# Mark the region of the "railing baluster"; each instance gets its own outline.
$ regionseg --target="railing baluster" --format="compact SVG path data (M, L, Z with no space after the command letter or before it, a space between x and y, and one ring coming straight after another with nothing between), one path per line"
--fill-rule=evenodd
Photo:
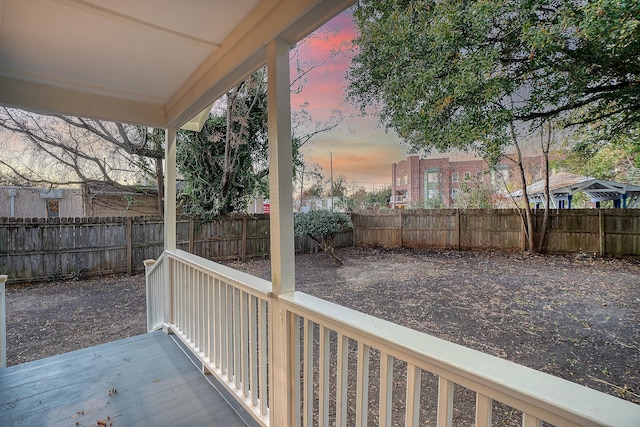
M176 312L174 322L178 327L178 329L182 330L184 329L183 318L183 312L182 308L183 302L183 297L185 290L184 286L175 286L176 294L176 299L174 307ZM184 283L186 278L184 272L185 266L181 264L177 264L176 269L176 284L180 284Z
M198 307L199 317L198 321L199 325L199 332L198 337L199 343L198 347L203 354L206 354L206 334L205 332L206 328L205 305L206 300L205 299L205 282L206 276L204 272L199 272L199 286Z
M221 352L222 340L221 331L222 319L221 296L221 288L220 279L216 278L214 282L214 305L215 309L214 340L214 364L217 369L221 369Z
M449 427L452 425L453 411L453 382L440 376L438 382L438 398L437 421L437 427Z
M477 392L476 397L476 412L475 416L476 422L476 427L490 427L492 419L492 399Z
M258 311L257 302L257 297L253 296L250 296L249 317L249 323L250 327L249 332L250 348L249 352L250 358L250 384L251 402L253 406L257 406L259 398L258 389L258 348L257 339L258 329L257 309Z
M219 307L221 315L220 320L220 354L221 372L223 375L227 373L228 366L227 357L227 347L228 343L227 338L228 333L227 316L226 312L227 306L227 285L223 280L220 283L221 290L220 295L220 307Z
M303 425L307 426L313 424L313 388L314 384L313 377L313 324L310 320L306 319L304 321L304 337L303 362L304 368L303 399Z
M236 390L241 388L242 374L242 368L241 364L242 356L242 344L241 344L243 333L242 335L241 314L241 294L240 289L234 288L232 308L234 321L234 377Z
M249 350L250 352L249 332L250 324L248 323L249 317L249 303L248 299L249 295L245 292L241 292L241 302L240 306L241 314L241 329L242 333L241 338L241 351L242 393L245 398L249 396Z
M164 290L163 294L163 298L167 308L162 312L163 320L170 324L174 324L176 320L176 315L175 311L176 307L177 287L177 280L176 270L178 262L170 258L167 261L167 267L163 269L162 273L166 279L166 285L163 286Z
M393 365L393 357L384 352L381 352L380 357L380 385L379 408L379 426L391 426L392 407Z
M206 326L205 330L206 344L206 353L209 363L213 365L213 348L212 344L213 336L213 323L215 319L214 314L214 308L212 294L213 296L213 277L208 274L205 277L205 291L204 295L205 307L205 316Z
M356 403L356 426L361 427L367 426L368 408L368 387L369 365L369 346L360 342L358 344L357 369L357 380Z
M194 270L189 266L185 267L186 274L185 287L185 298L183 302L182 309L184 320L183 326L185 335L189 338L191 333L191 319L189 315L189 308L191 304L191 288L193 281L192 275Z
M301 401L301 388L302 384L301 365L301 355L300 351L301 341L301 319L299 315L292 314L292 331L291 335L293 340L293 351L294 353L293 358L294 362L293 371L293 377L292 379L294 383L293 391L294 409L294 424L296 427L301 426L301 409L300 405Z
M188 266L184 265L181 269L182 283L185 283L185 286L181 287L181 297L179 306L180 314L180 319L179 328L184 331L187 331L187 315L186 306L188 299L188 295L189 271Z
M329 423L329 370L330 330L324 326L320 326L319 333L319 417L319 426L328 427Z
M260 382L259 386L260 390L260 413L265 416L268 412L268 394L267 390L268 368L268 346L267 337L268 323L267 315L268 311L267 302L261 300L259 304L260 309L259 311L260 333L259 341L260 351Z
M7 338L6 315L6 291L5 284L8 278L8 275L0 275L0 368L7 368L7 343L6 336Z
M227 337L227 379L230 383L234 380L235 371L234 360L234 337L235 331L238 327L234 323L233 303L234 293L234 288L228 284L226 284L227 290L227 299L226 297L227 305L226 311L227 317L226 325L228 330Z
M199 271L194 269L195 276L193 297L194 324L194 328L193 335L195 343L196 348L200 351L202 351L202 342L201 338L202 330L202 321L203 317L201 312L202 306L201 294L202 282L202 273Z
M349 337L338 333L337 342L337 368L336 391L336 427L346 427L347 411L347 400L348 362L348 347Z
M198 334L197 327L197 306L197 292L198 272L192 267L190 267L191 277L191 282L189 287L190 293L190 297L189 302L187 306L187 317L188 315L190 329L189 334L190 339L197 348L197 338Z
M405 415L405 427L415 427L419 426L420 401L421 383L421 369L412 364L407 364L406 406Z

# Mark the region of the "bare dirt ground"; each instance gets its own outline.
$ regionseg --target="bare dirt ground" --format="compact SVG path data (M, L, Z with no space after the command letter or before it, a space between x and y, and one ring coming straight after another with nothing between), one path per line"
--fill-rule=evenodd
M336 251L346 264L338 269L324 254L299 254L296 258L297 289L327 300L597 389L640 404L640 261L614 260L575 256L530 256L518 254L347 248ZM15 286L7 286L8 365L13 365L145 332L145 313L144 276L103 278L98 280ZM268 259L255 259L245 262L228 262L233 267L269 280L270 268Z

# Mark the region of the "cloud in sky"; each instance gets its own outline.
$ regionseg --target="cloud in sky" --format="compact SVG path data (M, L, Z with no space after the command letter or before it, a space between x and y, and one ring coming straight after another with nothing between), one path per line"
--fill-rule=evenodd
M343 12L307 38L303 44L298 47L297 56L293 57L291 73L293 79L298 75L296 69L299 62L302 69L308 69L311 64L316 64L315 68L306 74L302 90L299 94L293 93L291 97L292 106L294 110L304 103L308 103L308 109L314 121L327 121L335 110L340 110L345 118L339 126L331 131L318 134L303 150L306 160L320 165L328 177L330 170L330 152L333 157L333 177L344 175L349 182L355 182L367 188L391 184L391 164L406 157L406 147L400 144L398 137L391 132L387 133L380 127L376 118L371 116L360 117L358 110L345 101L346 75L353 53L352 40L358 35L349 12Z

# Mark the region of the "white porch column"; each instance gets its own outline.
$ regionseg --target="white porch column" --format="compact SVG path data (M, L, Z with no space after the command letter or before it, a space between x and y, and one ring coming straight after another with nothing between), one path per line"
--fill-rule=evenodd
M166 129L165 146L165 173L164 196L164 246L165 250L172 250L176 249L176 161L176 127Z
M269 155L269 184L271 204L270 221L271 249L272 291L277 296L295 290L293 211L292 193L293 189L290 93L289 68L289 44L281 40L273 40L267 47L268 95ZM294 425L294 415L298 402L294 402L293 371L293 346L291 342L293 321L275 297L270 303L269 333L270 347L269 357L270 375L270 426L284 427Z
M276 40L267 45L268 90L269 164L269 184L271 204L270 222L271 242L271 259L273 290L274 294L281 294L295 290L293 215L293 182L290 93L289 68L289 44L281 40Z

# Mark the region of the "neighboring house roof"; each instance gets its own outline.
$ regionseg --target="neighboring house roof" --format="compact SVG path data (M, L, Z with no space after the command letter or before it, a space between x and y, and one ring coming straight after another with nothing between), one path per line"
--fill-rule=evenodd
M626 196L628 207L640 207L640 186L627 183L623 183L562 172L549 177L549 191L553 206L557 200L567 200L570 195L581 192L587 194L593 202L612 200L621 200ZM528 196L530 201L544 201L544 193L545 179L527 186L527 190ZM514 198L522 197L522 189L511 193Z

